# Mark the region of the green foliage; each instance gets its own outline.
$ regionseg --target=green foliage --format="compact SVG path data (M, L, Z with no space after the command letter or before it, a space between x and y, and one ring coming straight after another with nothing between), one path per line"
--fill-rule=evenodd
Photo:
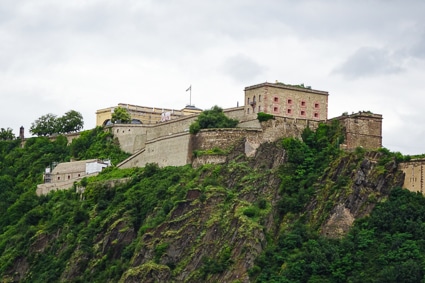
M60 117L58 119L56 115L50 113L42 116L35 120L32 124L30 128L30 133L39 136L50 136L54 134L61 134L79 131L82 129L84 124L82 114L74 110L70 110Z
M315 190L314 185L315 181L319 178L329 162L341 154L339 148L339 144L343 142L342 130L339 123L335 122L330 125L321 123L315 132L308 128L303 131L302 136L303 141L292 138L285 138L283 141L283 146L287 153L287 163L281 169L281 176L282 180L281 189L281 193L282 197L279 203L279 210L282 215L291 212L298 213L302 210L313 194Z
M208 275L221 273L227 269L229 268L229 266L233 264L233 260L231 258L231 249L230 247L226 245L221 251L217 258L205 257L203 259L203 265L201 268L201 273L203 278L206 279Z
M131 116L127 109L122 107L116 107L114 110L113 114L112 112L111 122L114 123L130 123L131 121Z
M6 128L8 129L1 128L0 131L0 142L1 140L5 141L7 140L11 140L15 139L15 135L13 134L13 130L10 128Z
M264 122L275 118L274 117L273 115L262 112L258 112L260 113L257 113L257 118L260 122Z
M57 119L57 132L60 133L67 133L76 132L81 131L84 125L83 118L82 114L74 110L71 110L67 112L62 116Z
M103 159L110 159L112 162L112 164L116 164L129 156L129 154L123 152L119 147L118 141L114 139L112 133L106 131L101 127L96 127L95 129L81 132L79 139L74 139L70 145L71 156L76 159L80 160L96 158Z
M230 151L231 150L227 150L216 147L212 148L214 149L202 150L194 150L193 153L194 157L198 157L206 155L227 155Z
M243 212L244 215L250 218L253 218L257 216L259 212L258 209L259 208L255 206L251 206L246 208L245 208Z
M286 84L281 82L277 82L277 84L282 84L282 85L294 87L299 88L307 89L311 89L311 86L305 86L304 83L296 84Z
M165 243L161 243L156 246L154 252L154 261L157 263L159 263L161 257L166 251L169 245L169 243L163 242Z
M57 116L53 114L49 113L40 117L33 122L29 130L32 134L39 136L49 136L55 133L57 133Z
M425 198L420 194L416 194L400 188L394 188L386 202L379 203L370 216L357 222L347 236L339 240L334 240L308 234L308 226L298 224L298 228L294 226L290 231L279 236L278 245L270 246L264 254L258 258L256 263L258 267L251 271L250 275L256 278L256 282L422 282L425 275L424 257L425 251L425 244L423 237L425 230Z
M229 118L223 113L223 109L217 106L213 106L210 110L206 110L201 113L196 120L196 121L191 124L189 130L191 134L196 134L199 130L203 129L214 128L234 128L238 124L237 120Z

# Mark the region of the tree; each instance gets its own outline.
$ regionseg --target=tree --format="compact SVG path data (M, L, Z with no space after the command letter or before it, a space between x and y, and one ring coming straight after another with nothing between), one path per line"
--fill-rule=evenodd
M217 106L215 106L208 110L204 111L200 114L195 122L190 125L190 133L195 134L201 129L212 128L235 128L239 121L234 119L229 118L223 113L223 109Z
M32 123L32 124L29 131L33 134L39 136L48 136L57 133L57 122L56 115L50 113L40 117Z
M71 111L66 112L63 116L57 119L57 129L58 133L65 133L76 132L82 129L84 124L83 120L83 116L78 112L74 110L69 110Z
M12 129L8 127L7 129L1 128L0 131L0 140L13 140L15 138L15 134L14 136Z
M111 122L114 123L130 123L131 121L131 116L127 109L122 107L119 107L115 108L111 118Z

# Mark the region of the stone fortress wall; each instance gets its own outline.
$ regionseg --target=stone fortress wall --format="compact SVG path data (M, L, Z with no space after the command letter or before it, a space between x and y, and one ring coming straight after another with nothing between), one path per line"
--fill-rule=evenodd
M189 134L189 127L197 118L201 110L193 106L188 106L180 111L169 109L155 108L123 104L117 105L129 109L133 119L137 119L141 123L131 124L110 124L111 113L115 106L97 111L97 125L111 131L118 140L122 149L133 155L116 166L120 168L142 167L149 163L156 163L160 166L182 166L188 164L195 166L210 163L224 163L227 156L222 154L194 156L193 151L204 151L216 148L226 151L243 141L245 155L251 157L255 155L257 149L262 143L275 141L285 137L295 137L300 138L303 130L308 126L313 130L317 128L320 123L331 123L336 120L340 122L345 130L345 139L342 147L347 150L352 150L358 147L362 147L366 149L376 149L382 147L382 115L363 111L351 114L344 114L338 117L328 119L327 113L328 107L328 93L298 86L289 86L277 82L276 84L266 83L256 85L245 88L245 106L226 109L222 110L228 117L239 120L238 128L228 129L205 129L194 135ZM424 192L424 182L425 158L399 164L399 169L405 173L404 187L415 192ZM261 123L257 120L257 112L262 112L273 115L275 118ZM171 112L170 119L161 121L163 111ZM73 179L63 187L54 189L63 189L72 185ZM69 141L79 135L68 136Z
M202 130L196 135L189 135L189 127L197 118L197 112L190 115L173 116L167 121L143 124L115 124L107 126L118 139L123 150L134 155L118 166L124 168L143 166L148 163L156 163L160 166L180 166L194 162L193 151L217 148L224 150L228 149L243 139L245 143L245 154L252 157L261 143L275 141L283 137L300 137L303 130L307 127L314 129L322 122L327 122L328 93L298 86L290 86L278 83L263 83L245 88L245 106L224 109L224 114L231 118L240 120L237 129ZM352 115L345 115L335 118L343 124L346 130L345 148L350 149L360 146L371 149L382 147L382 115L360 112ZM260 123L257 119L257 112L272 114L274 119ZM152 108L146 107L139 107L147 111ZM223 160L215 156L210 157L216 160ZM97 119L103 125L102 117ZM208 158L203 157L205 163ZM98 111L101 115L103 111Z
M382 147L382 115L378 114L374 114L370 112L365 112L361 111L361 112L351 114L351 115L346 114L330 119L330 121L337 120L342 124L345 129L345 136L344 147L347 149L354 149L357 147L362 147L368 149L374 149Z
M404 162L399 165L399 169L403 171L405 175L404 182L404 187L413 192L417 192L424 193L424 181L425 159L416 159L408 162Z

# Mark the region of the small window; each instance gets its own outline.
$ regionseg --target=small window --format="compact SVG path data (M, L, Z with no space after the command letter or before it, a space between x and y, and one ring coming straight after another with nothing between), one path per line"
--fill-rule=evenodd
M279 101L278 97L274 97L274 102L278 103L277 102Z
M278 107L274 107L273 111L276 112L278 112Z
M305 111L302 110L301 112L301 116L305 116L306 115Z
M256 101L256 97L254 95L253 100L254 103Z
M304 107L306 106L306 102L305 101L301 101L301 106Z
M68 176L68 180L70 180L71 176L69 174Z
M250 102L250 98L248 98L247 103L249 106Z
M261 102L261 95L259 95L259 102Z
M117 129L117 133L119 133L119 129Z
M80 177L80 173L79 172L78 177Z
M314 117L317 118L319 118L319 113L315 112L317 113L314 113Z
M292 114L292 109L287 109L287 114Z
M57 180L60 180L60 176L59 177L58 175Z
M261 112L261 106L258 106L258 112Z
M314 106L314 108L317 108L315 109L319 108L319 103L315 103Z
M292 104L292 99L288 99L287 102L287 104Z

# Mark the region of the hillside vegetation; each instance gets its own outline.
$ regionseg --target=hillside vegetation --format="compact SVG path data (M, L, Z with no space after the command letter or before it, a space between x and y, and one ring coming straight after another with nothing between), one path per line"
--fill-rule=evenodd
M78 195L74 189L56 192L40 197L35 196L36 184L41 182L43 169L52 162L92 158L111 158L114 165L128 156L119 149L111 134L99 128L85 132L68 146L65 137L60 136L54 141L44 138L29 139L22 149L19 141L0 141L0 281L5 282L422 282L425 278L425 243L424 239L425 201L422 195L414 194L400 188L403 175L396 169L403 156L384 149L374 152L365 152L360 149L350 153L338 150L343 138L338 124L320 126L317 131L305 130L301 140L289 138L273 143L263 144L253 158L245 158L243 141L228 154L228 163L219 165L206 165L196 169L189 166L160 168L154 163L145 167L121 170L110 167L97 176L84 179L78 184L85 187L84 193Z

